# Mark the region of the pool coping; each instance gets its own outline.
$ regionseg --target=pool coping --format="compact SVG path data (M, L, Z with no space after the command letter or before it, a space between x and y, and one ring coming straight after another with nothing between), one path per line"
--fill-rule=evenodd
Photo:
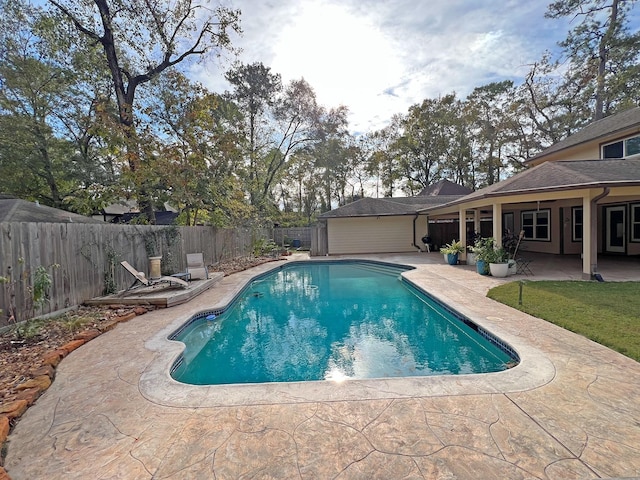
M505 306L496 307L495 302L470 289L466 293L469 297L469 302L450 295L452 291L460 291L459 287L453 288L446 277L429 271L426 276L420 265L398 262L415 268L402 273L406 279L481 327L510 345L518 353L520 364L502 372L479 374L349 380L343 382L325 381L199 386L184 384L173 379L170 374L171 367L184 348L183 343L167 339L170 335L202 309L194 309L174 319L146 342L144 347L155 353L155 358L146 367L139 380L139 391L147 400L163 406L190 408L320 402L372 400L438 396L520 392L540 387L552 381L556 374L556 368L546 355L516 331L507 328L510 315L525 315ZM281 267L281 263L251 270L252 275L228 280L235 283L206 310L224 309L253 278ZM302 261L325 261L321 258ZM351 258L355 260L367 260L364 258ZM485 315L488 310L493 315Z

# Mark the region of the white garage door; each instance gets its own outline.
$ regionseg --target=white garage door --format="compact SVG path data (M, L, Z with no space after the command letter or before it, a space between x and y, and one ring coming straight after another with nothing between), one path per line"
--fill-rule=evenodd
M327 226L328 232L328 249L330 254L383 253L416 252L416 247L412 246L413 238L413 216L392 216L386 217L379 217L345 218L328 219Z

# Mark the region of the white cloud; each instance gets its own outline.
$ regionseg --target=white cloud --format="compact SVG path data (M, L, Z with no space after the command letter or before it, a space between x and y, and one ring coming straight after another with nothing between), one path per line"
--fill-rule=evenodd
M545 49L552 49L568 32L567 22L543 19L547 2L522 2L518 0L458 0L419 2L411 0L290 0L265 2L256 0L227 0L227 5L242 10L241 21L245 34L233 42L243 50L239 58L243 63L261 62L283 77L285 82L304 77L315 90L320 103L329 108L343 104L350 108L350 127L352 131L367 131L384 127L393 114L405 112L413 104L454 91L463 98L476 87L495 81L510 79L519 82L526 73L528 64L539 59ZM208 66L198 75L209 87L219 91L228 88L223 81L219 66Z

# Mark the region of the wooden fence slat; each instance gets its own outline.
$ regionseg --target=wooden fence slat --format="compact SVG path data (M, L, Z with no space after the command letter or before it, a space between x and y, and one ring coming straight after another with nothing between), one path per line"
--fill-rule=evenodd
M267 229L250 228L222 229L214 227L176 227L137 225L42 223L7 222L0 224L0 276L9 278L9 283L0 283L0 328L14 322L8 318L11 312L16 312L16 321L26 320L35 315L48 314L83 302L104 293L106 272L112 272L117 290L122 290L131 284L130 277L119 264L122 260L126 260L138 269L148 274L148 255L144 239L153 238L164 239L161 248L164 266L181 272L186 268L186 253L202 252L207 263L212 264L234 257L251 255L253 242L260 236L271 238L273 232ZM45 267L52 278L48 301L34 313L32 291L35 271L41 266ZM169 247L164 241L168 238L176 242Z

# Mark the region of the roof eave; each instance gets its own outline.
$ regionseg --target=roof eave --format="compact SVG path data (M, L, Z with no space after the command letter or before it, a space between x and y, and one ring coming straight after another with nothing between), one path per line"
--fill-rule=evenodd
M438 206L425 208L418 211L420 213L428 213L432 211L478 201L479 200L502 197L527 195L539 193L540 194L573 190L599 188L637 186L640 184L640 180L620 180L622 181L592 182L588 182L576 184L546 187L539 187L528 189L523 189L510 191L488 192L469 199L462 199Z
M401 213L379 213L357 214L348 215L332 216L325 216L319 215L317 219L325 219L348 218L372 217L393 216L414 216L419 213L417 210L413 211Z
M546 157L553 155L559 154L567 150L573 149L578 146L593 142L599 142L608 138L608 137L625 136L640 132L640 124L632 124L632 125L607 132L580 142L570 144L561 148L555 149L545 154L545 150L530 158L523 161L525 165L543 160ZM550 149L554 145L550 145L546 150Z

